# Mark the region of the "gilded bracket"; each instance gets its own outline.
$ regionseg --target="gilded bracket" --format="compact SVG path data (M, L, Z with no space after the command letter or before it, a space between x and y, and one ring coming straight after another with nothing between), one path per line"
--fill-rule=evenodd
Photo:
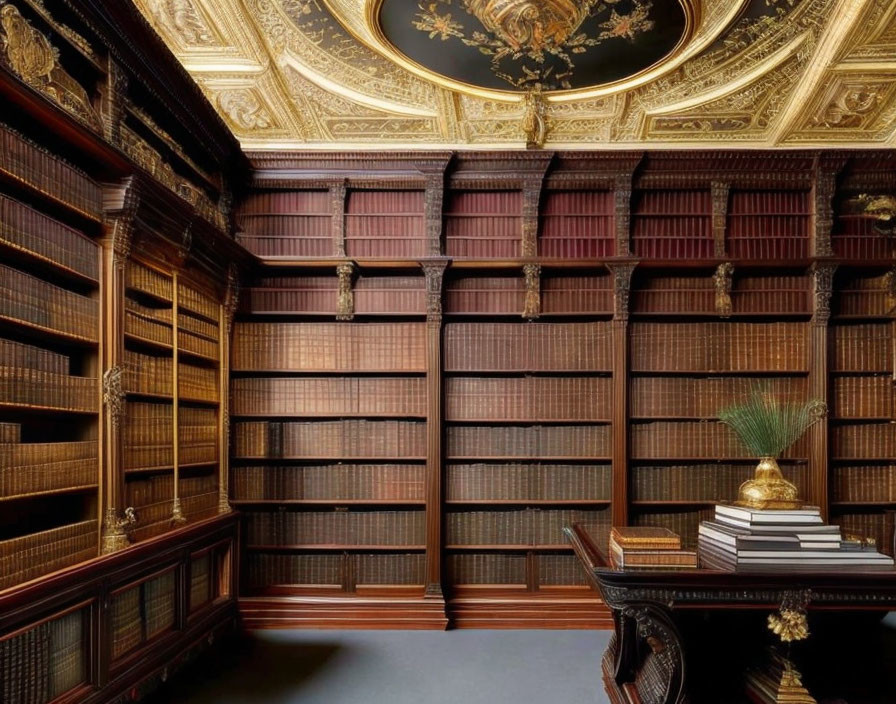
M525 283L525 296L522 317L527 320L536 320L540 315L541 304L540 295L540 282L541 266L537 264L526 264L523 268L524 279Z
M733 311L733 307L731 295L734 270L734 266L729 262L724 262L718 266L713 276L713 281L715 288L715 307L717 312L721 318L726 318L730 317Z
M355 264L352 262L344 262L337 265L338 286L336 319L342 321L348 321L353 319L354 315L354 300L352 286L352 282L355 271Z

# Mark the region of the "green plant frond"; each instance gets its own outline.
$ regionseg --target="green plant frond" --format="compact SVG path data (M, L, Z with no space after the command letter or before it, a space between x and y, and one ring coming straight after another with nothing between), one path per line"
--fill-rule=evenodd
M763 387L755 387L744 403L732 405L719 412L719 418L721 422L731 427L750 452L757 457L777 457L800 438L803 434L817 419L811 414L811 409L816 402L811 400L803 403L783 402Z

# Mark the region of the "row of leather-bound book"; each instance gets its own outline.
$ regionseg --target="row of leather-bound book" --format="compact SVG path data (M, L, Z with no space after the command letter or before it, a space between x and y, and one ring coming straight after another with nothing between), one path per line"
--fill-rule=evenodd
M833 502L855 502L888 503L896 502L896 464L886 464L882 465L836 466L832 469L831 488Z
M211 361L217 362L219 357L219 344L217 340L213 340L201 335L198 335L186 330L179 329L178 332L177 342L179 350L188 352Z
M170 571L117 594L111 601L112 641L112 659L121 657L157 635L174 627L175 609L175 573Z
M448 377L445 381L445 416L447 420L463 421L470 420L556 420L595 421L608 420L611 416L612 385L610 377Z
M219 330L217 324L198 316L188 313L180 312L178 315L178 324L179 330L183 331L215 341L219 340Z
M423 458L426 453L425 422L383 420L346 419L333 421L297 422L239 422L234 425L234 453L236 457L257 458Z
M893 342L896 337L896 324L892 321L885 322L873 322L851 325L834 325L832 329L833 339L831 362L831 368L835 371L893 372L896 361L896 347Z
M184 326L206 324L202 327L195 331L217 338L218 334L217 326L220 316L219 304L214 298L191 287L179 282L178 287L178 307L197 315L204 317L205 321L193 320L184 320ZM182 319L188 316L178 316Z
M831 430L831 453L834 458L861 458L872 459L879 458L892 459L896 458L896 435L894 431L892 419L874 423L865 423L833 426Z
M680 313L702 313L718 315L716 289L712 278L709 273L703 276L656 276L635 281L631 293L631 312ZM731 293L732 313L809 313L809 280L807 276L735 276Z
M489 464L485 463L465 464L447 464L446 473L446 501L453 501L563 501L608 501L611 493L611 473L609 465L575 464L541 464L525 463Z
M237 322L234 327L232 355L232 369L236 371L251 370L316 371L425 371L425 323L281 323Z
M586 576L581 564L574 555L564 554L540 553L535 556L534 567L525 553L491 553L459 552L446 555L444 568L446 581L455 585L526 585L532 583L542 586L564 585L562 586L581 585L586 584ZM530 570L535 574L529 575Z
M446 325L444 333L444 365L446 371L597 371L612 369L611 326L608 322L587 323L532 323L528 324L508 323L455 323Z
M235 501L268 500L296 501L301 500L320 500L424 501L424 464L343 464L327 465L273 466L246 466L232 467L231 496Z
M127 287L153 296L169 302L173 301L173 280L169 277L156 270L133 261L129 261L125 269L125 278Z
M559 509L529 508L517 510L462 511L452 510L447 512L445 544L449 546L525 546L566 545L562 529L571 524L584 522L599 525L609 522L609 510Z
M168 404L131 402L126 405L124 428L124 465L126 469L142 469L154 467L166 467L173 464L173 407ZM181 464L191 464L217 461L217 410L213 408L202 408L180 407L178 411L179 459Z
M44 194L52 194L53 198L86 215L98 221L102 215L102 196L100 186L82 171L44 149L7 126L0 123L0 171L7 173L15 179Z
M776 377L768 378L725 376L684 377L680 376L632 376L629 383L631 411L631 416L637 418L688 418L715 419L723 408L746 400L755 389L759 388L772 394L783 402L804 402L807 397L807 379L803 377Z
M94 342L98 341L98 329L99 311L98 300L55 285L24 272L4 265L0 265L0 316L21 322L28 325L87 341Z
M280 511L252 511L244 513L248 546L284 546L369 545L422 546L425 542L425 512L421 510L331 510L325 511L318 510Z
M94 440L84 441L40 443L25 443L0 441L0 497L18 496L95 486L98 482L98 442Z
M390 415L421 416L426 414L426 390L424 377L314 377L290 378L238 378L231 381L232 397L231 412L236 415L312 416L321 415Z
M126 296L125 303L125 315L124 330L125 334L146 341L158 343L170 347L173 343L173 328L171 322L171 310L163 308L153 308L141 305Z
M842 217L837 217L831 239L832 247L835 256L846 259L869 260L883 260L892 259L894 252L894 246L890 238L881 236L875 228L875 223L873 219L853 215Z
M744 372L759 371L789 371L800 372L808 369L807 352L807 325L800 323L783 322L771 323L720 322L667 323L635 322L631 324L631 368L635 371L670 371L693 372L732 371Z
M134 507L137 515L137 522L132 530L132 539L142 540L165 532L171 528L171 520L173 512L174 486L173 474L165 474L146 477L130 477L125 484L125 497L127 505ZM188 520L196 520L216 514L219 499L217 472L194 477L179 477L178 492L181 502L182 511Z
M247 554L248 585L250 589L261 589L272 586L299 585L322 587L352 587L356 585L423 585L425 581L425 556L422 552L393 554L347 553L300 554L253 552Z
M158 357L125 350L124 355L124 367L123 388L129 392L166 396L172 396L173 381L173 362L171 357ZM219 385L218 372L215 368L201 367L181 362L178 366L178 377L179 397L183 399L210 402L217 402L219 398Z
M593 426L452 426L447 429L446 453L449 458L495 458L508 457L531 458L566 458L600 459L609 457L611 450L611 434L609 425Z
M0 404L24 407L36 407L75 412L94 413L98 411L98 379L69 375L70 361L68 356L31 345L0 338Z
M212 599L212 563L213 557L211 553L206 554L193 558L190 563L190 591L189 608L192 613Z
M696 421L654 421L632 424L630 430L632 458L638 459L661 458L702 458L711 459L748 457L752 455L729 427L718 422ZM808 446L806 440L802 439L787 449L783 456L789 458L807 458Z
M630 500L658 502L693 501L717 502L734 500L742 483L755 475L755 462L751 461L743 464L698 463L685 465L633 465L630 469ZM806 464L796 464L782 461L780 465L785 478L794 483L800 491L800 496L805 496L808 483L808 470Z
M896 391L892 377L888 375L878 375L874 376L837 376L832 379L832 416L842 418L893 418L896 413Z
M85 612L80 609L0 640L0 701L18 704L41 704L54 700L87 680L87 664L83 645L85 636L84 629Z
M97 553L97 521L92 519L83 521L0 541L0 589L24 582L41 575L96 557Z
M0 194L0 242L13 249L28 253L45 261L50 261L77 273L93 281L97 281L99 276L99 248L97 244L78 231L10 197Z

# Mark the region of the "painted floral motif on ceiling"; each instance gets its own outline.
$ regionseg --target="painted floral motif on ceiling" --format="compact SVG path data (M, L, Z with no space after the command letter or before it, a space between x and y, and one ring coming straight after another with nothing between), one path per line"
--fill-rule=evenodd
M414 62L455 80L492 89L553 91L574 89L623 79L651 66L669 54L683 38L687 23L684 10L677 0L455 0L383 0L378 16L385 38Z

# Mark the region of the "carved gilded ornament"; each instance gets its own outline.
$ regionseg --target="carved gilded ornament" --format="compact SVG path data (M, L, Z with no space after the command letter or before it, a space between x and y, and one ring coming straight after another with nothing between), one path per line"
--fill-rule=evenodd
M179 42L189 47L199 47L216 45L220 43L217 39L207 19L196 8L190 0L147 0L149 9L158 26L162 28L165 34L174 38Z
M720 317L725 318L730 317L733 311L731 295L734 267L730 262L726 262L719 265L713 276L713 281L715 288L715 308Z
M541 310L540 289L540 281L541 267L536 264L526 264L523 268L525 287L525 296L522 317L527 320L536 320L540 315Z
M247 89L233 89L219 91L216 96L217 105L226 117L229 123L239 130L246 131L266 130L273 125L273 118L258 98L254 91Z
M120 426L124 415L124 402L125 394L123 390L122 381L123 369L119 366L113 366L106 370L103 375L102 382L102 395L103 403L109 416L113 429L117 430Z
M351 262L345 262L337 265L338 286L336 319L342 321L348 321L353 319L354 315L354 301L352 285L352 281L355 271L355 265Z
M58 49L51 45L47 37L36 29L23 17L16 6L0 2L0 57L5 65L25 82L94 130L101 131L102 125L101 120L86 91L60 64Z

